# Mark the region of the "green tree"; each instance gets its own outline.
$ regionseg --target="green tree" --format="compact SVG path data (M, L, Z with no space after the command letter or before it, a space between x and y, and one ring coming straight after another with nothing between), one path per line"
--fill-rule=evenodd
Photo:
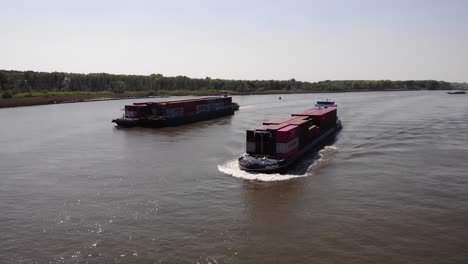
M356 90L360 89L360 86L358 82L357 81L353 81L351 86L352 90Z
M126 87L127 87L126 83L120 80L115 82L114 82L112 86L112 91L115 93L122 93L126 91Z
M6 99L11 98L13 97L12 93L8 90L6 92L5 90L2 94L2 98Z

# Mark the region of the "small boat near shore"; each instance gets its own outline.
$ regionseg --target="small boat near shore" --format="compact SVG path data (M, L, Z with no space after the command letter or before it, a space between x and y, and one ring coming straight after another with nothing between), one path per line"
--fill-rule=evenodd
M150 102L134 103L131 105L125 105L123 117L111 120L120 127L131 127L136 126L157 128L158 127L174 126L197 122L224 116L233 115L235 111L239 109L239 105L232 101L232 97L226 96L216 96L192 99L156 102Z
M447 92L447 94L466 94L466 91L455 91L453 92Z
M318 101L315 108L292 114L290 118L284 118L265 122L260 126L246 131L246 153L241 156L238 160L239 168L246 171L268 173L282 171L286 169L305 154L321 144L334 135L342 128L341 122L337 116L337 105L332 101Z

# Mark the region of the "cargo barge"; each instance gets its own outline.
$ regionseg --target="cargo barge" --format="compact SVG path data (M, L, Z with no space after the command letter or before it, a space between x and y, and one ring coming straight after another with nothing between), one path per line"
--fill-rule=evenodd
M215 96L213 97L208 97L192 99L156 102L148 102L134 103L131 105L125 105L123 117L111 121L121 127L130 127L137 126L158 128L156 127L174 126L186 124L215 118L234 114L234 111L239 110L239 104L232 102L232 97L226 96Z
M306 153L319 145L329 138L336 134L342 127L341 122L337 116L337 105L332 101L318 101L315 108L292 114L291 117L264 122L261 126L246 131L246 153L239 157L238 162L240 169L247 171L268 173L282 171L286 169Z

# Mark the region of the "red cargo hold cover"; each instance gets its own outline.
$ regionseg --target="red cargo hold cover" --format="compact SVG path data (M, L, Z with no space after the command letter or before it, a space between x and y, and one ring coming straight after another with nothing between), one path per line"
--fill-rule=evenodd
M232 97L231 97L211 96L213 97L207 97L197 98L178 100L163 101L155 102L137 102L132 104L137 105L145 105L158 104L162 105L175 104L182 104L190 102L194 103L201 102L205 102L209 100L218 100L222 101L231 102L232 101Z
M271 130L276 131L286 126L288 126L288 124L282 123L283 124L275 125L262 125L255 128L257 130Z
M278 125L284 123L288 123L288 122L296 119L298 117L287 117L289 118L284 118L278 119L267 121L262 124L266 125Z
M293 115L291 116L314 116L316 117L324 115L331 112L336 112L336 108L312 108L314 109L310 109L300 112L291 114Z
M297 131L298 126L294 125L289 125L287 126L282 128L277 131L276 138L276 142L281 143L283 143L288 142L297 137L298 134Z
M288 124L300 126L307 123L311 122L312 121L307 118L309 117L304 117L300 116L302 117L298 118L292 120L288 122Z

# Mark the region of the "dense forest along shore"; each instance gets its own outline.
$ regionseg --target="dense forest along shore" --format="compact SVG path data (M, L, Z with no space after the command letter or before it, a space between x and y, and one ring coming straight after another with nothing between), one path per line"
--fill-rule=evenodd
M14 71L0 70L0 107L12 107L103 100L185 95L201 96L227 94L235 95L303 93L334 92L387 91L424 90L450 90L464 88L452 83L432 80L402 81L378 80L349 80L309 82L298 81L294 79L286 80L234 80L203 78L191 78L184 76L167 77L160 74L142 75L120 75L104 73L93 73L87 74L56 72Z

